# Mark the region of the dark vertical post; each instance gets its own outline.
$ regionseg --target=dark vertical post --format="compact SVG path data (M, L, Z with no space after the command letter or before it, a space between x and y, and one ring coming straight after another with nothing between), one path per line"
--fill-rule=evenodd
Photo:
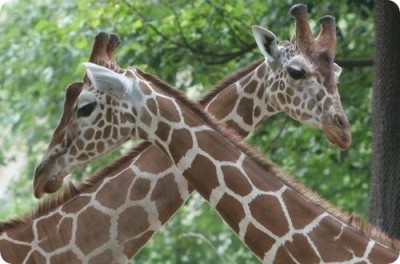
M376 13L375 28L376 32L375 41L375 81L373 89L373 141L372 182L370 212L370 221L378 226L390 236L400 238L400 14L399 9L394 2L386 0L375 0L376 8Z

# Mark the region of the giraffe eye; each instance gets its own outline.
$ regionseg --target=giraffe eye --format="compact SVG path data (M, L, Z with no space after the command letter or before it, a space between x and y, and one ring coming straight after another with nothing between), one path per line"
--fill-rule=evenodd
M300 69L291 68L293 67L288 67L287 69L289 74L293 79L297 80L303 78L304 78L305 74L305 71L302 69L298 70Z
M95 108L97 104L96 102L92 102L92 103L87 104L83 106L78 109L77 114L78 118L81 117L86 117L90 116L93 111Z

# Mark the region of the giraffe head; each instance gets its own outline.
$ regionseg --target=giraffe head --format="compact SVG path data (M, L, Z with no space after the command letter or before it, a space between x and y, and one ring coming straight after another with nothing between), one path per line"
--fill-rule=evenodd
M131 113L131 108L126 115L119 108L124 104L125 109L128 106L123 99L117 101L114 96L111 96L107 91L95 89L92 82L97 80L90 79L86 74L83 82L76 82L69 85L66 90L64 109L61 120L55 130L47 151L41 162L36 169L34 180L34 193L36 197L40 197L44 192L52 193L59 189L62 184L63 178L78 166L88 161L105 153L111 149L118 146L130 137L131 128L124 123L131 123L133 117ZM106 69L111 72L121 72L121 70L114 60L113 52L120 42L118 35L101 32L96 36L89 61L98 65L102 65L101 69ZM114 125L118 123L118 129Z
M258 26L253 26L252 30L259 48L266 59L265 62L270 70L265 84L272 88L268 90L267 99L275 112L283 111L296 120L322 130L330 141L342 149L347 149L351 143L351 134L348 119L342 107L337 85L339 76L342 70L334 61L336 40L336 34L335 19L329 15L320 19L321 32L314 40L308 21L307 6L299 4L291 7L290 14L296 19L296 29L291 41L284 42L278 45L275 34Z

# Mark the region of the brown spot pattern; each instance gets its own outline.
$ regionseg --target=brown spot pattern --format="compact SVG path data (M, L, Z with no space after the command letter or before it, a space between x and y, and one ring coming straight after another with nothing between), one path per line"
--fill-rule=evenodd
M302 113L300 118L303 120L308 120L312 118L312 116L307 113L304 112Z
M296 96L293 101L293 103L296 107L297 106L300 104L301 100L298 96Z
M79 196L75 198L74 201L73 206L72 203L67 203L62 206L62 211L66 213L67 214L75 213L76 212L82 210L83 207L88 206L86 205L90 202L90 198L89 197Z
M109 123L113 122L112 121L112 108L108 108L106 112L106 121Z
M264 93L265 89L265 83L262 83L260 86L259 90L258 88L257 96L261 101L263 98Z
M149 179L145 178L137 178L131 190L130 191L130 200L132 201L136 201L144 199L146 197L150 190L151 181Z
M167 141L171 128L168 124L161 121L158 124L157 130L155 132L156 136L157 136L163 141Z
M272 92L277 91L278 87L279 82L278 84L278 82L274 82L271 88L271 90Z
M225 193L220 200L216 206L216 210L220 213L223 218L232 229L237 233L239 232L239 227L238 225L241 220L245 217L245 211L244 213L243 205L237 200L233 197Z
M124 243L128 239L137 236L146 231L149 227L148 215L144 208L140 206L134 206L127 209L120 214L118 221L118 234L117 238L120 243ZM132 224L132 217L135 217L135 221L135 225Z
M152 119L150 114L149 114L147 110L143 109L141 112L140 119L141 122L147 126L150 126L151 124Z
M259 106L256 106L254 110L254 117L257 118L260 116L261 112L261 110Z
M283 185L282 184L278 179L273 176L271 176L275 173L271 173L272 169L272 167L263 169L252 161L249 157L246 157L243 162L243 168L251 182L259 189L263 191L276 191L280 189ZM270 176L268 182L265 181L265 178L269 176L268 175Z
M320 101L325 95L325 91L322 89L320 89L316 96L317 100Z
M290 253L294 258L302 263L318 263L320 262L319 258L316 254L308 241L304 235L296 234L292 237L292 240L285 243L284 246Z
M142 152L140 157L135 164L141 171L150 173L155 174L157 174L164 171L170 167L171 166L171 162L167 156L163 153L156 147L155 146L151 146L148 148L143 152Z
M109 263L113 263L113 255L111 250L109 249L107 249L107 250L94 257L90 259L89 264Z
M307 104L307 107L310 111L313 110L314 106L315 108L316 102L315 100L309 100Z
M84 138L87 140L89 140L93 138L94 134L94 132L95 132L93 128L91 128L87 129L84 133Z
M326 217L320 221L319 225L310 232L309 236L313 242L317 249L321 253L322 261L325 262L343 262L347 261L352 258L352 254L341 245L338 243L331 243L334 241L330 240L339 234L341 229L341 224L337 221L330 217Z
M50 259L50 263L62 263L75 264L79 264L83 263L79 260L75 253L70 250L68 251L67 251L51 257Z
M80 213L77 220L77 226L78 230L83 230L90 226L96 226L97 230L110 230L111 223L110 222L110 217L104 214L93 207L89 207L88 209ZM109 240L109 232L92 232L88 234L84 232L76 232L76 245L81 249L84 254L87 254L105 243Z
M235 167L229 166L222 166L222 170L224 177L225 182L227 187L235 193L242 196L248 195L252 190L252 187L247 178L243 176L239 169Z
M98 142L97 145L97 152L99 153L103 153L105 149L104 143L102 142Z
M76 147L80 150L82 150L83 149L85 144L84 143L81 139L78 139L76 143Z
M257 88L258 84L258 82L254 80L252 80L249 84L244 87L244 91L249 94L254 94Z
M42 249L47 252L51 252L58 248L64 247L69 244L72 234L70 231L72 228L72 218L63 218L62 221L58 214L56 222L60 224L54 226L54 219L50 218L46 221L46 219L38 222L37 227L39 236L39 240L42 240L39 244ZM54 239L56 236L63 239Z
M39 252L35 250L30 256L26 262L28 264L45 263L46 261L45 257L39 253Z
M282 92L285 88L284 81L280 80L282 81L279 81L279 88Z
M157 96L156 99L160 108L160 109L164 109L164 111L161 111L160 114L162 116L166 119L172 122L178 122L180 121L180 117L175 105L174 104L172 100Z
M132 258L137 253L139 249L141 249L146 242L151 238L154 232L152 231L147 231L141 235L140 236L135 238L135 240L130 240L125 243L124 246L123 250L125 255L129 258L128 259Z
M201 194L208 200L213 189L219 186L215 165L208 159L205 157L198 154L193 161L190 168L185 171L184 175L189 181L193 185L197 187L196 190Z
M229 144L224 148L220 148L220 142L226 140L221 137L221 135L214 131L202 131L200 132L196 132L196 136L198 139L198 146L203 150L207 150L207 153L211 155L214 158L219 161L228 161L235 162L239 158L240 154L239 150L235 147Z
M276 254L275 259L280 260L275 262L284 264L289 263L295 263L289 254L286 248L281 246L282 247L279 247ZM303 263L302 261L301 263Z
M156 101L154 99L150 98L151 99L148 99L146 103L147 103L147 106L151 113L155 115L157 115L157 108Z
M104 206L113 209L117 209L125 203L125 197L127 197L128 190L135 176L128 170L124 170L126 171L121 172L119 176L115 178L113 178L98 191L96 195L96 200ZM120 180L123 179L123 181Z
M170 218L173 214L173 213L177 211L183 202L180 196L178 187L175 181L175 178L173 174L168 174L157 181L156 186L155 186L151 196L151 200L156 202L159 215L159 219L162 223L166 223Z
M253 99L247 98L242 98L239 103L237 111L237 114L241 116L246 124L251 125L253 122L253 117L252 112L254 104Z
M152 92L150 88L144 83L141 81L139 82L139 86L142 91L145 95L150 95Z
M315 207L310 205L309 201L306 200L299 197L297 193L291 190L287 190L287 191L283 193L282 198L284 202L289 213L290 218L292 222L293 227L296 229L301 229L303 228L314 220L315 216L321 214L321 209L319 210Z
M285 234L289 231L289 227L288 223L281 206L279 202L276 197L265 195L258 195L249 205L252 216L261 224L266 228L276 235L281 236Z
M259 66L257 70L257 74L258 78L262 79L265 75L266 71L266 67L265 64L263 64Z
M212 101L208 108L208 111L214 115L217 119L221 119L233 111L235 105L238 99L238 94L234 91L233 90L235 89L229 89L225 91L218 95L216 99ZM219 103L223 99L224 103L224 104Z
M109 138L111 134L112 127L113 126L109 125L105 127L104 131L103 136L105 139Z
M179 162L180 159L186 154L188 150L192 148L193 144L193 140L191 136L190 132L184 129L180 129L172 131L171 141L169 145L172 157L173 158L175 162Z
M266 252L271 249L272 246L275 241L275 240L259 230L253 225L249 224L248 228L247 226L247 231L245 235L244 240L245 242L260 259L263 259L265 252Z
M278 98L281 104L284 104L282 105L286 104L285 95L284 97L283 93L278 93Z

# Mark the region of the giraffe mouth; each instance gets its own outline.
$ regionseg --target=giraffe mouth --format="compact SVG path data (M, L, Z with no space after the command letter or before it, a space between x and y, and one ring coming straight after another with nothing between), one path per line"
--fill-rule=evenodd
M44 193L53 193L57 191L61 186L63 182L63 178L67 175L64 173L54 173L54 163L55 165L54 159L50 159L46 161L43 161L37 166L34 177L33 190L34 188L34 196L37 198L41 198Z
M339 149L344 150L348 149L351 145L352 139L351 133L349 128L341 128L329 126L328 127L324 127L323 130L328 140L339 148Z
M322 130L329 141L335 145L341 150L345 150L349 148L352 142L352 137L349 123L347 117L343 114L338 113L329 114L323 115L322 120Z

